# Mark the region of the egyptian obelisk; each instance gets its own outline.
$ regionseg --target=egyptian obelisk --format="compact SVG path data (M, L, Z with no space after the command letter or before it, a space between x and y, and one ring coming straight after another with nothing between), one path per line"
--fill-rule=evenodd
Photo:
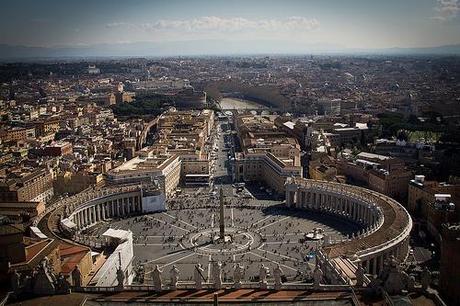
M220 191L220 197L219 195L220 203L220 233L219 237L221 241L225 241L225 235L224 216L224 207L223 190L221 186Z

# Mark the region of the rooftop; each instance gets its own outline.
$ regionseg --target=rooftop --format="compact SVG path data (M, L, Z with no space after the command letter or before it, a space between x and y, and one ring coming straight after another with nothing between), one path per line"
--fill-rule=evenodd
M364 158L373 159L381 160L382 161L390 159L391 157L383 155L376 154L367 152L360 152L357 156L357 158L362 159Z

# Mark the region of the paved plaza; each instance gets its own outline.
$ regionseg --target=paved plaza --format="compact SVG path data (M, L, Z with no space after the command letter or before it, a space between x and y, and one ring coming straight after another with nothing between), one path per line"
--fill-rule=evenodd
M219 232L219 210L217 201L212 201L205 207L169 209L169 211L101 223L87 231L94 235L100 235L108 228L132 230L134 238L134 264L136 268L143 267L145 281L149 281L150 273L157 264L168 276L172 265L176 265L180 272L180 280L193 280L194 265L200 262L204 270L203 277L209 281L212 261L222 261L223 281L231 281L235 264L240 263L245 268L244 279L256 281L259 274L260 265L263 264L272 271L279 264L285 277L285 281L294 282L310 280L310 272L314 265L314 254L318 242L306 239L304 235L316 228L320 228L333 239L339 239L361 229L356 225L327 215L285 208L282 203L268 206L232 205L225 208L225 232L231 237L231 242L225 243L215 242Z
M234 152L221 149L227 147L235 147L232 139L225 139L223 129L219 123L214 139L218 150L211 164L213 187L183 187L180 192L166 202L167 211L124 219L104 221L87 230L85 234L100 235L110 227L118 229L132 230L134 239L134 264L136 271L143 275L135 281L149 283L154 267L158 265L165 278L169 278L169 272L174 264L180 271L180 281L192 280L196 264L201 264L203 269L203 280L210 281L212 263L219 260L222 264L222 277L224 282L232 281L235 264L240 263L244 268L244 281L258 281L259 272L262 264L270 269L269 281L272 279L273 269L279 264L284 276L283 282L294 282L311 281L311 274L315 264L315 253L317 246L321 241L307 239L306 235L319 228L333 240L339 240L361 229L358 225L329 215L286 208L278 198L283 198L266 192L263 184L250 184L240 191L231 182L229 157L234 156ZM219 240L219 192L221 188L225 205L225 233L229 240L226 244Z
M203 279L210 281L212 263L219 260L222 264L222 277L224 282L232 281L235 264L240 263L244 268L244 279L248 281L258 281L259 272L262 264L270 269L269 281L275 267L279 264L284 276L283 282L294 282L311 281L311 272L314 268L316 245L322 241L307 239L306 235L319 228L333 240L339 240L361 229L358 225L329 215L286 208L284 203L276 199L281 197L267 193L263 184L251 183L240 191L231 182L229 159L235 153L222 148L228 147L234 148L233 139L225 139L222 126L218 123L216 132L213 138L218 149L211 164L213 187L202 187L182 188L181 192L168 199L166 205L168 211L123 219L100 222L85 232L90 235L100 235L110 227L118 229L132 230L134 239L134 265L137 272L144 276L135 280L139 282L149 282L154 268L157 264L167 279L173 264L180 270L179 280L192 280L196 264L201 264L203 269ZM226 244L219 240L219 192L221 188L225 205L225 233L229 240Z

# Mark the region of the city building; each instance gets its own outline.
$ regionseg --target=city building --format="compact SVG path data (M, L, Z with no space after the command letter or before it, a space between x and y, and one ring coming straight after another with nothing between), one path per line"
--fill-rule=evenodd
M439 288L442 294L446 299L447 302L454 304L460 300L460 225L457 223L443 224L441 231L441 245L440 268Z
M100 69L98 68L94 65L89 65L88 68L88 74L92 75L96 75L101 73Z
M155 155L151 152L144 156L139 156L134 158L111 170L107 174L107 182L112 184L157 183L167 196L174 194L176 189L180 182L181 176L181 161L179 155Z
M335 162L330 160L329 158L325 158L321 159L321 158L310 162L308 167L309 171L309 177L316 180L335 181L337 180L337 169L335 165Z
M341 99L336 99L322 98L317 101L318 109L318 113L321 115L328 115L330 116L339 115L341 111Z
M27 202L20 201L16 202L0 202L0 215L8 216L9 220L15 220L15 223L26 223L25 220L30 220L36 217L41 214L45 211L45 204L42 202Z
M48 169L40 168L30 172L11 173L6 180L0 183L0 202L25 202L29 201L36 202L47 202L52 197L54 192L53 187L53 174Z
M258 153L238 154L235 158L234 165L234 170L235 180L238 182L262 182L278 194L282 194L285 190L285 183L287 178L294 177L302 177L302 169L300 166L296 166L285 163L270 152Z
M236 155L234 163L234 179L239 182L242 181L260 181L265 183L278 193L284 193L284 184L287 177L296 176L301 177L303 170L301 166L300 151L300 146L296 138L290 136L275 124L276 117L245 115L240 115L235 118L235 127L241 148L241 152Z
M365 152L361 152L354 157L339 159L337 163L338 172L344 175L353 182L367 186L371 189L400 200L405 200L407 197L408 186L410 179L413 175L411 171L406 169L404 162L397 158Z
M441 240L441 228L443 223L447 223L458 222L460 219L458 203L459 203L460 185L454 184L441 183L434 181L426 181L424 175L417 175L410 182L408 188L408 202L407 209L419 220L421 228L427 230L437 242Z

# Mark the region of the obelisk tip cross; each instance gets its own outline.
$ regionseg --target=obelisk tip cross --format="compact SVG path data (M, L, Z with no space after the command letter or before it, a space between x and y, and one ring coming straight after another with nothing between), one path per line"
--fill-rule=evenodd
M220 203L220 233L219 237L221 240L225 240L225 235L224 216L224 207L223 190L221 186L220 191L220 197L219 195Z

